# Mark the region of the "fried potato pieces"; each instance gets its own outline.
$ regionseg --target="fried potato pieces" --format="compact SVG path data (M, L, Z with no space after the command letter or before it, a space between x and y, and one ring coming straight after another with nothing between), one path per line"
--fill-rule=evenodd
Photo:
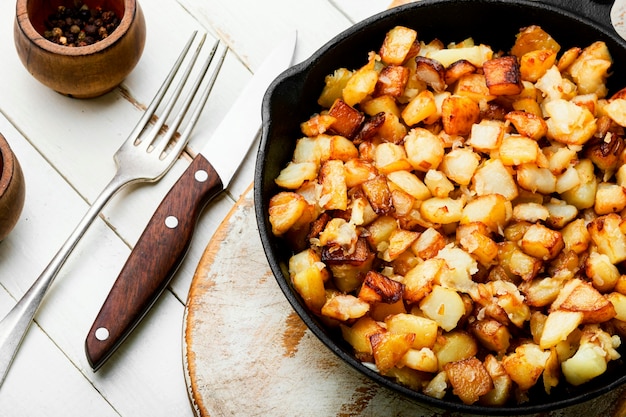
M436 398L455 394L464 404L503 405L525 397L538 384L548 393L558 384L582 385L606 371L609 362L620 357L617 348L626 332L626 175L625 162L626 89L609 96L605 83L613 60L603 41L562 51L560 44L539 26L521 28L509 51L496 51L469 38L446 46L440 40L423 41L412 28L399 26L389 30L378 49L373 45L361 68L339 68L327 76L318 101L320 111L301 123L303 137L295 139L294 157L275 180L280 189L269 202L269 219L274 233L290 243L295 253L288 264L292 285L309 309L330 326L338 327L358 359L372 364L380 373Z

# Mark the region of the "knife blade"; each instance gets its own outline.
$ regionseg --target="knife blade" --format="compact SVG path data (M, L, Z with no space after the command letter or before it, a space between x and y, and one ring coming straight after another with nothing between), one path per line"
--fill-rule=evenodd
M198 219L205 206L228 186L260 130L261 124L261 105L264 93L269 85L280 73L291 65L297 37L295 32L283 40L269 55L239 96L210 139L162 200L131 253L104 302L87 335L85 345L87 358L93 370L98 370L133 330L166 287L183 260L189 248Z

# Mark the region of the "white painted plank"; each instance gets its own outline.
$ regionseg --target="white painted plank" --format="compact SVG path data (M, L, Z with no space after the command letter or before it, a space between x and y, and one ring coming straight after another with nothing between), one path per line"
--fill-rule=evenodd
M68 361L66 357L38 326L33 326L23 342L20 354L20 359L16 360L0 392L0 413L4 416L36 416L43 417L76 416L113 417L121 415L94 389L92 384ZM7 292L0 288L0 314L5 314L14 302Z
M287 1L283 0L268 0L261 3L254 0L244 0L235 2L227 0L177 0L194 16L207 27L209 27L223 39L236 51L238 57L253 71L259 66L273 45L287 33L298 30L298 41L295 62L301 61L337 34L351 25L351 21L328 1L310 0Z
M360 21L386 9L391 4L391 0L330 0L337 8L341 10L349 17L351 21L355 23Z
M44 344L39 336L29 348L19 351L10 373L18 387L23 387L40 344L46 355L50 355L48 346L55 346L63 352L66 364L54 359L40 371L47 377L57 379L55 390L67 391L67 395L81 391L81 385L95 384L95 392L86 396L103 393L108 403L122 415L137 416L154 416L166 409L172 415L185 416L190 414L180 361L180 334L183 306L168 290L139 329L143 336L127 344L106 372L96 375L90 370L83 349L85 336L124 259L128 256L129 248L98 218L65 264L35 319L50 340ZM87 205L75 192L4 118L0 118L0 129L10 143L22 165L27 183L27 195L23 214L15 229L0 245L0 284L16 297L20 296L34 280L87 209ZM22 406L11 392L2 388L0 392L0 402L5 401L19 411ZM6 312L15 301L6 301L1 305ZM28 413L17 412L8 415L33 415ZM63 405L64 395L57 400ZM11 378L5 384L12 386Z

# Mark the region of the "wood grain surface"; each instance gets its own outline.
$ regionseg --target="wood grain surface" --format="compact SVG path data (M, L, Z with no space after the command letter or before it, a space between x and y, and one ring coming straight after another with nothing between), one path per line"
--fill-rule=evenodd
M376 384L340 360L309 331L291 307L278 286L267 263L258 234L250 189L238 202L222 224L205 250L192 281L186 308L183 341L183 357L190 401L197 417L242 416L291 416L308 417L393 416L466 417L470 415L450 412L421 404L417 404ZM623 394L625 387L589 402L543 415L569 417L611 417L626 416Z

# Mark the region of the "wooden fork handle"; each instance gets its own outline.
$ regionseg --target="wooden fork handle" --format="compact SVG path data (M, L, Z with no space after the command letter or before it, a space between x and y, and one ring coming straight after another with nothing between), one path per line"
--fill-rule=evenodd
M87 336L85 344L86 354L91 367L95 370L99 369L102 365L120 345L140 321L167 286L183 260L189 248L198 219L204 207L223 190L223 184L217 173L202 154L198 154L183 174L170 190L157 209L127 260L95 320Z

